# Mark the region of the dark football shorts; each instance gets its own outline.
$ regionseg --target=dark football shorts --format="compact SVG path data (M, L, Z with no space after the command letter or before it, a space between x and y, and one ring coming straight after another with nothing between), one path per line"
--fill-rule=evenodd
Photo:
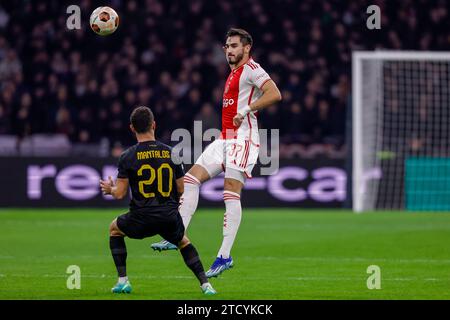
M177 209L171 211L160 213L153 213L142 211L132 211L122 215L117 218L117 226L127 237L134 239L141 239L154 236L158 234L166 240L173 244L177 245L183 238L185 230L182 219Z

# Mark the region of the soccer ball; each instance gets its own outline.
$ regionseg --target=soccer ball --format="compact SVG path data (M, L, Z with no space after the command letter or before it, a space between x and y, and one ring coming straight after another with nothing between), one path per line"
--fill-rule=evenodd
M92 13L90 17L90 26L93 31L98 34L104 36L109 35L115 32L118 27L119 23L119 17L115 10L106 6L102 6L104 7L99 7L95 9Z

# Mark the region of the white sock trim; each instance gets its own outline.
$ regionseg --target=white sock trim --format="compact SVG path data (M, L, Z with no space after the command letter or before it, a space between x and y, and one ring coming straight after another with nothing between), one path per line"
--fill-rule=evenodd
M237 193L231 191L225 190L224 192L223 190L223 195L225 198L225 195L229 195L234 196L240 198L240 195Z
M193 184L199 185L201 184L199 180L194 176L188 173L186 173L184 177L184 182L185 182Z

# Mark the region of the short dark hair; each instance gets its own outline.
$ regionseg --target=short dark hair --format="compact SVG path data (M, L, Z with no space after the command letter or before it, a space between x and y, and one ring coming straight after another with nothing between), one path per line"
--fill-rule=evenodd
M243 45L248 45L252 46L253 45L253 41L252 37L246 30L238 28L230 28L226 35L226 38L234 36L240 36L240 40Z
M149 108L145 106L140 106L136 108L135 108L131 114L130 119L130 121L134 129L137 133L145 133L149 131L154 120L154 116L150 108Z

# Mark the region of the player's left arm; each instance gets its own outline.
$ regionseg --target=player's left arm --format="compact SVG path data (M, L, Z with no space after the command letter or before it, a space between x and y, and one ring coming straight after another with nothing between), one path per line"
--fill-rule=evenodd
M239 114L238 112L233 119L233 123L236 127L240 126L244 118L249 112L258 111L263 109L281 100L282 98L281 94L279 90L274 81L270 79L264 83L261 89L263 93L261 97L249 105L244 108Z
M116 182L114 184L114 182L110 176L109 175L108 180L100 180L100 186L102 191L105 195L109 194L113 196L113 198L117 199L121 199L124 198L127 193L129 185L129 182L127 178L117 178Z
M184 166L178 154L172 152L171 154L171 158L173 162L174 176L175 174L176 183L177 193L181 201L181 197L184 192L184 177L185 173Z
M180 197L184 192L184 177L180 177L182 178L176 179L177 192Z

